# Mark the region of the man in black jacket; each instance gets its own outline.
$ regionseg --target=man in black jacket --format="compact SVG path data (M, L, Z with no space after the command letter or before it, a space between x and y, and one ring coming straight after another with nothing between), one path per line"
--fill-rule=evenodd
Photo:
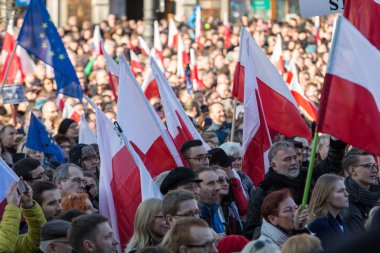
M297 156L292 143L285 141L280 141L272 145L268 156L270 164L270 168L263 181L261 182L256 191L252 192L250 196L245 235L248 239L250 239L258 237L260 233L261 219L261 206L264 198L271 192L285 188L287 188L292 192L294 201L298 204L301 204L306 178L307 170L300 169L297 165ZM338 174L342 173L342 167L341 163L344 155L346 144L332 137L330 143L329 153L326 159L319 162L313 171L313 183L322 175L328 173L333 173Z

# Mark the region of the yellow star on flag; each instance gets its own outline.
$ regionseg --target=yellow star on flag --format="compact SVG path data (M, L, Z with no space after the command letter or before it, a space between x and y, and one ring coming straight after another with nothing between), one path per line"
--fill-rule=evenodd
M60 54L59 57L60 60L64 60L65 59L65 55L64 54Z
M49 54L49 56L53 57L55 55L54 51L50 51Z
M42 39L46 38L45 34L44 33L40 33L39 37Z
M42 48L46 49L48 46L46 42L43 42L42 44Z
M42 26L42 28L46 29L48 26L48 24L47 23L43 23Z

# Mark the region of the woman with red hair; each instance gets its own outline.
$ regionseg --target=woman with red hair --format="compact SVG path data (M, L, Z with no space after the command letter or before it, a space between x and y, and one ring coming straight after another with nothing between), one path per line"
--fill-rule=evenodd
M268 239L281 247L290 236L301 233L310 233L305 227L306 222L308 221L309 213L307 208L301 211L295 203L288 189L282 189L271 193L265 197L261 209L263 220L261 228L261 235L259 240L263 240Z
M62 197L61 203L63 210L63 212L68 211L72 209L77 209L84 212L88 214L91 214L98 213L98 209L94 208L92 203L91 202L87 193L73 193L68 196L63 198Z

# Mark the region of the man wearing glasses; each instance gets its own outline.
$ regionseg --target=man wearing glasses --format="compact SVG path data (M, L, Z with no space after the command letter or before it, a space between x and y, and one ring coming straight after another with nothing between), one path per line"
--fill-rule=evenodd
M180 149L180 150L188 165L188 167L194 170L200 167L209 166L209 162L210 156L205 149L201 140L191 140L185 142Z
M69 195L74 192L80 193L84 192L86 184L86 180L80 167L72 163L66 163L57 167L54 173L53 177L53 181L57 186L60 192L61 197L63 198Z
M169 231L162 242L162 246L168 249L173 253L218 253L217 244L217 240L214 236L212 231L204 220L196 218L187 218L178 221Z
M32 158L25 158L18 161L13 165L13 169L15 172L19 177L23 177L23 179L27 184L31 186L33 183L41 181L48 181L49 179L45 172L45 170L42 166L40 162L40 161L37 160Z
M377 203L380 198L380 185L378 185L379 179L378 171L379 172L378 166L373 155L363 150L357 148L353 148L344 156L342 163L345 173L348 174L344 181L346 189L349 194L349 207L342 212L348 227L351 231L359 234L365 232L364 224L369 216L369 212Z
M67 238L67 233L71 223L67 221L61 220L53 220L49 221L42 226L40 234L41 234L40 251L38 252L51 253L57 252L62 253L68 253L72 252L72 249Z

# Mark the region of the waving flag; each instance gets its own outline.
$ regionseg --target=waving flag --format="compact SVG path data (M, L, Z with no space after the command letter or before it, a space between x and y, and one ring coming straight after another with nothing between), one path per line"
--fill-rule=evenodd
M83 144L87 144L87 145L91 144L98 143L97 138L95 134L90 127L86 119L82 114L80 117L79 133L79 139L78 143Z
M203 83L202 80L199 79L198 75L198 71L196 62L194 49L190 49L190 76L193 88L193 90L197 90L206 88Z
M66 102L64 105L64 108L62 114L62 119L68 118L73 120L78 123L81 119L81 117L70 104Z
M142 63L134 51L130 50L131 64L131 68L135 76L136 74L137 73L142 73L144 72L144 68Z
M181 158L164 125L157 114L144 95L137 81L134 77L124 57L120 54L119 59L120 72L119 76L120 80L118 108L117 120L127 137L131 142L136 151L140 156L153 178L164 171L169 170L182 165Z
M223 17L224 33L224 48L227 49L231 46L231 30L228 18L228 14L226 13L225 12Z
M199 48L203 48L203 45L200 40L202 31L202 27L201 12L201 8L198 4L198 6L196 6L196 12L195 25L195 41L198 45Z
M154 48L153 48L155 53L159 58L161 61L162 63L163 61L163 50L160 37L160 34L158 22L156 19L154 22Z
M169 19L168 38L168 48L177 47L177 44L179 33L175 23L173 19Z
M110 222L116 237L120 242L119 251L126 246L134 231L134 218L138 205L144 200L152 197L163 198L153 181L151 176L125 136L123 137L120 132L116 131L115 127L107 117L90 99L86 97L90 104L95 108L96 116L97 133L99 141L99 152L101 160L100 168L99 197L99 212L103 215L110 218Z
M118 99L118 94L119 80L118 75L119 69L118 65L112 57L108 55L104 48L103 44L101 45L103 54L106 61L106 66L109 77L110 83L110 87L116 99L116 102Z
M4 210L7 203L6 196L7 191L11 183L19 180L19 178L11 168L6 164L4 160L0 157L0 220L3 215Z
M99 25L96 25L94 30L93 41L95 50L98 55L102 55L103 54L102 45L102 41L103 41L100 30Z
M354 0L344 0L344 11L343 15L378 49L380 50L380 28L379 24L380 16L380 0L360 0L362 1Z
M151 53L151 51L148 45L144 39L142 38L144 37L139 36L137 37L139 42L140 48L143 54L147 55L148 57Z
M243 134L243 161L242 168L250 177L253 181L256 187L263 179L265 174L269 168L268 153L271 146L271 141L261 101L260 93L256 79L256 76L254 66L255 57L252 45L253 41L247 33L241 33L240 50L240 72L242 80L240 81L244 82L244 111Z
M380 122L380 88L379 84L380 76L380 51L374 46L344 17L340 16L337 22L332 45L320 102L317 126L317 130L321 132L330 134L340 139L345 142L379 156L380 154L380 133L376 127Z
M311 138L311 131L303 119L298 109L298 106L287 86L284 80L262 50L255 42L246 29L242 27L241 32L241 38L248 37L250 42L249 45L251 54L254 58L253 65L257 81L263 109L265 117L268 127L288 137L298 136L303 136L310 140ZM240 50L239 55L239 60L235 72L233 89L232 94L241 101L244 101L244 69L241 68L240 62L242 58L242 53Z
M173 91L168 81L162 72L154 58L151 58L150 63L152 70L154 76L157 81L163 107L165 115L167 128L178 150L179 150L185 141L190 140L198 139L202 140L204 146L207 151L211 148L205 143L199 133L190 120L188 115L186 114L184 110Z
M58 92L82 100L83 92L74 68L70 61L69 57L54 24L47 11L43 0L34 0L29 3L25 16L23 24L19 33L17 40L18 44L39 59L54 68Z
M313 34L315 38L315 40L317 43L320 39L320 17L318 16L317 15L314 19L314 23Z
M275 66L282 76L285 72L284 61L283 57L282 44L282 40L280 35L278 33L275 46L271 57L271 61Z
M184 80L185 76L185 67L183 54L185 53L183 41L181 36L179 36L178 39L177 56L177 76L183 78Z
M44 126L37 118L33 113L31 115L29 128L27 137L26 146L27 147L50 155L52 159L58 162L64 162L64 155L60 147L50 133L48 133Z

